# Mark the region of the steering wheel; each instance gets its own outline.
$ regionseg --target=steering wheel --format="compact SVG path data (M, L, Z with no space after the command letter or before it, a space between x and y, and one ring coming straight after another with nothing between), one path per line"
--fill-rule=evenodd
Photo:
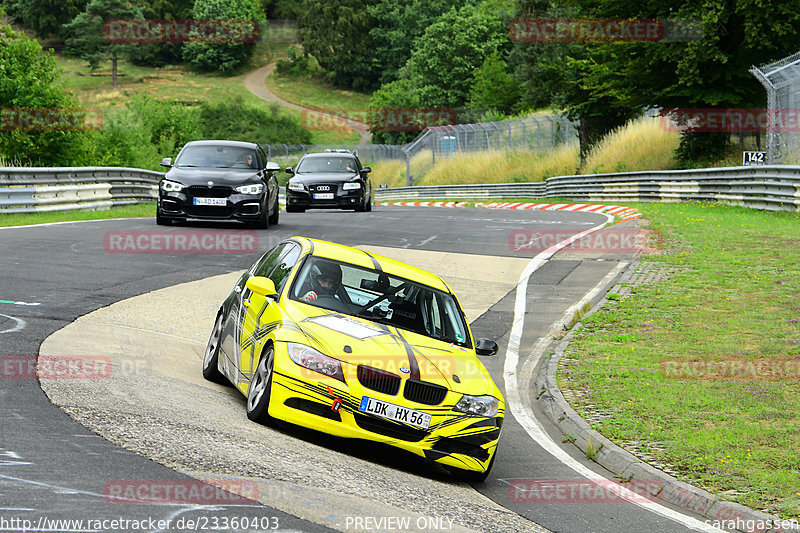
M331 310L347 313L351 312L349 305L344 302L333 296L323 295L316 298L313 303L325 308Z

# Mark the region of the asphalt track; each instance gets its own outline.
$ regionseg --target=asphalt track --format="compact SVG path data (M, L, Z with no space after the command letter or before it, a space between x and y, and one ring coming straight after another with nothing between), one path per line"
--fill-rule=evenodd
M398 254L421 250L510 258L510 262L526 257L512 251L508 235L517 230L579 232L598 224L604 218L590 213L538 212L380 207L371 213L318 212L281 216L281 225L259 233L259 252L244 254L116 254L105 251L104 238L112 231L157 230L153 220L105 221L0 230L0 356L36 356L44 339L82 315L124 299L181 283L244 269L265 249L284 237L299 234L348 244L398 248ZM194 479L112 444L72 420L49 402L35 379L10 379L5 373L0 384L0 530L18 531L22 519L44 530L42 519L121 518L132 520L210 518L226 515L276 519L281 529L307 531L330 530L324 526L254 502L210 507L179 505L123 505L106 501L108 480L174 480L190 482ZM527 431L508 412L495 465L489 480L473 487L502 506L553 531L683 531L689 527L639 506L595 501L541 504L517 497L508 489L514 480L571 480L579 476L532 440ZM571 253L559 254L530 276L519 365L546 330L571 305L603 279L621 261L631 260L618 254L591 255ZM514 315L514 291L499 298L473 322L474 334L497 339L501 346L500 355L483 361L503 389L503 355ZM240 228L199 224L171 231L202 231L208 229L237 233ZM568 443L562 449L585 466L603 473ZM424 491L425 470L412 466L412 471L421 477ZM83 526L58 531L89 531ZM553 430L553 439L560 444L561 436ZM159 526L139 530L157 531ZM535 398L535 390L524 393ZM333 444L331 453L339 453Z

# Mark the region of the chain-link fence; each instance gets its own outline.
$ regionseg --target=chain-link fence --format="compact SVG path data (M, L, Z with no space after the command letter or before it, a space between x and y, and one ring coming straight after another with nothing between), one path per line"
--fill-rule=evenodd
M322 151L326 149L345 149L357 151L363 161L376 162L390 160L405 160L407 185L414 185L411 173L411 160L422 154L429 155L432 166L439 159L457 154L482 152L495 150L543 151L550 150L559 146L578 142L577 131L574 124L564 116L533 116L524 118L493 122L429 127L411 142L403 145L383 145L379 144L357 145L292 145L282 144L262 145L269 158L282 161L296 159L306 153Z
M800 105L800 52L761 67L751 67L750 71L766 89L768 98L768 117L767 140L766 144L767 158L769 164L792 164L800 162L800 132L797 127L796 119Z

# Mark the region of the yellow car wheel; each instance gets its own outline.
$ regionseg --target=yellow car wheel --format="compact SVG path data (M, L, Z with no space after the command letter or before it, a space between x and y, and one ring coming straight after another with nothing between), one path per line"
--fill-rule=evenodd
M272 384L272 379L275 355L274 347L270 344L265 349L259 362L249 388L247 397L246 408L248 418L253 421L265 424L273 421L268 412L268 409Z
M210 381L222 384L227 383L226 378L222 375L218 369L218 359L220 348L220 344L223 325L223 314L219 313L207 345L203 361L203 368L202 370L204 378Z

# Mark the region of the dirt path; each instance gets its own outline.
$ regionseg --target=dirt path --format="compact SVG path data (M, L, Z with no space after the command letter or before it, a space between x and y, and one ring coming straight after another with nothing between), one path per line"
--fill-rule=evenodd
M302 112L313 113L315 116L320 115L325 118L329 118L334 123L343 123L360 133L359 145L369 144L371 140L371 133L368 125L355 121L325 114L310 108L306 108L286 101L282 99L270 91L265 83L266 78L274 72L275 66L274 62L247 74L244 79L245 87L256 96L266 101L276 103L282 106L297 110Z

